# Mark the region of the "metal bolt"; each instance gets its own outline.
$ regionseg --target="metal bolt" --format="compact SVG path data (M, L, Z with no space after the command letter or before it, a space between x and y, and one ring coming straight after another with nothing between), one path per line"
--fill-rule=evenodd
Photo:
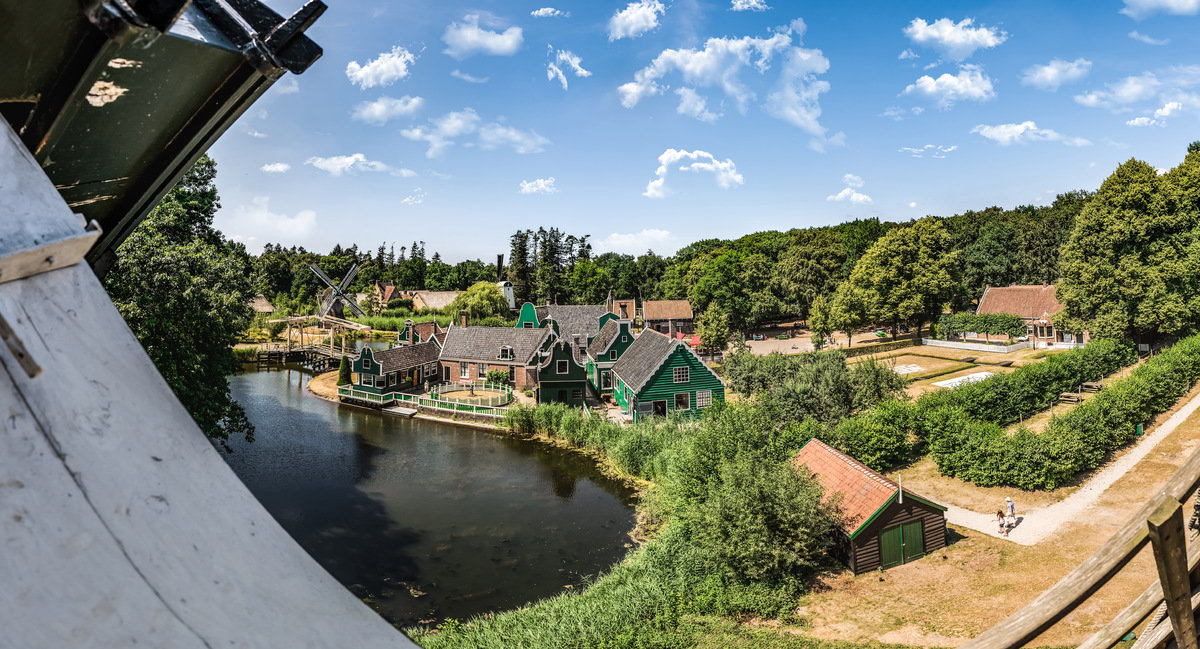
M45 258L45 263L48 265L52 265L54 262L54 255L50 255Z

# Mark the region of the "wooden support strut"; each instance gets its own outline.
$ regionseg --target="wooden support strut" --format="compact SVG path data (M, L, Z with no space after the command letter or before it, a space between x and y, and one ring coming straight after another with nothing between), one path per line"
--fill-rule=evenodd
M1147 523L1156 563L1175 639L1179 649L1199 649L1194 614L1192 607L1185 534L1181 504L1176 500L1172 499L1161 504L1148 518Z

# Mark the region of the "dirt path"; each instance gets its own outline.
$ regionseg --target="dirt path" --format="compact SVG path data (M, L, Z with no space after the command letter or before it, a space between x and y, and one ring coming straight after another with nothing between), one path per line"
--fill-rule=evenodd
M1197 395L1160 425L1148 433L1128 452L1097 473L1072 494L1061 501L1042 508L1022 510L1018 501L1018 525L1004 538L999 532L994 513L980 513L954 506L947 507L946 518L949 523L971 529L1023 545L1034 545L1049 537L1063 525L1075 519L1086 510L1097 503L1104 492L1146 456L1164 439L1200 408L1200 395Z

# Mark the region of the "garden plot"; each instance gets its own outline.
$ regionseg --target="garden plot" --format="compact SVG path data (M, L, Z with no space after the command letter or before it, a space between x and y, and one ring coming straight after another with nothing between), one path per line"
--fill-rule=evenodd
M973 365L956 360L908 353L876 359L891 365L894 372L899 375L911 380L919 380L939 376L973 367Z
M932 384L935 386L952 389L961 385L983 381L995 375L995 372L985 371L981 371L935 382Z

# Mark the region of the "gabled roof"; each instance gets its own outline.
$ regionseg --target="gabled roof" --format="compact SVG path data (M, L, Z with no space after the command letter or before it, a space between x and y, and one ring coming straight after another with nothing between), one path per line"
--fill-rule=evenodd
M548 305L535 308L539 322L544 324L547 318L553 319L558 325L560 337L571 340L574 335L582 335L585 340L596 335L600 331L599 320L600 316L609 312L605 305Z
M648 329L640 333L612 367L612 372L616 375L630 388L636 392L640 391L680 343L656 331Z
M254 312L259 313L274 313L275 309L269 300L261 293L255 296L251 302L252 307Z
M844 515L843 528L852 539L880 512L893 502L899 494L898 484L847 455L813 437L792 459L793 467L806 466L820 482L828 498L836 493L841 495L841 507ZM945 507L936 504L905 489L905 495L928 505L946 511Z
M636 315L636 300L631 298L629 299L619 299L613 301L612 312L619 317L623 317L626 319L633 319ZM625 306L626 312L624 316L621 315L621 306Z
M395 296L396 289L394 283L388 282L386 283L376 282L376 288L380 291L382 306L386 307L387 303Z
M620 333L622 322L628 324L628 320L623 321L614 319L607 321L592 341L587 346L587 354L594 359L607 352L608 348Z
M536 362L534 356L550 333L550 329L521 329L508 327L456 326L452 324L446 333L442 349L441 358L445 360L461 360L494 362L499 360L500 350L506 346L513 348L513 362L522 365L530 365Z
M564 347L568 348L571 352L571 358L580 368L584 367L581 357L581 353L578 346L572 344L568 341L560 338L551 345L542 355L543 356L539 364L539 369L546 369L553 360L555 351Z
M428 308L441 310L449 306L460 293L457 291L419 291L413 294L413 299L420 298Z
M438 360L440 351L438 344L434 342L428 342L412 345L399 346L386 350L371 351L373 358L379 365L383 374L419 367ZM362 352L360 352L359 359L361 360Z
M414 323L413 327L413 333L423 342L429 341L435 336L445 331L433 320L429 321ZM397 337L400 342L407 342L407 330L398 332Z
M1054 285L1016 285L1005 287L987 287L980 299L976 312L978 314L1010 313L1023 317L1037 320L1048 319L1063 307L1057 299Z
M643 301L643 320L688 320L693 319L693 311L688 300L665 300L661 301Z

